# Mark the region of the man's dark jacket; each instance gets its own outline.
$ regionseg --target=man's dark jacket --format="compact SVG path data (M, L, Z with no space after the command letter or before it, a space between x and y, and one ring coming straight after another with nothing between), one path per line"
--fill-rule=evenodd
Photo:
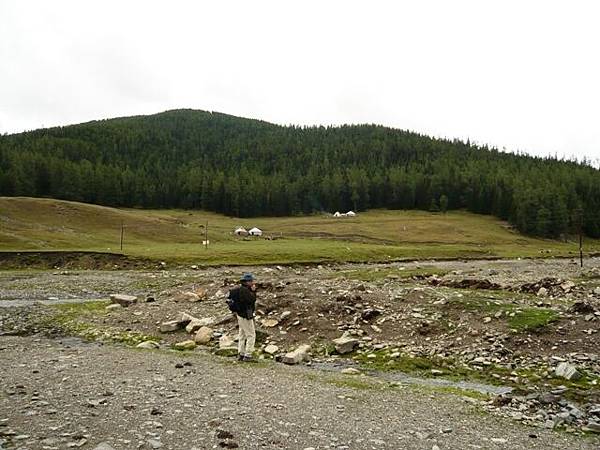
M237 309L236 313L241 317L247 319L251 319L254 317L256 298L256 294L252 290L242 284L239 288L239 298L237 304Z

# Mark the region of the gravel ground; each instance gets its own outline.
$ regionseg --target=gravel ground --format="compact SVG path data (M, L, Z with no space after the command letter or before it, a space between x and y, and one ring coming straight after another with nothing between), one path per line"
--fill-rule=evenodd
M599 437L583 437L526 427L482 412L467 399L449 394L405 386L393 387L374 381L348 386L356 378L331 375L304 367L288 367L273 363L243 364L199 352L185 355L166 351L142 351L116 346L80 343L75 339L52 340L35 336L23 337L4 336L0 338L0 380L0 440L7 440L0 448L40 449L93 448L104 441L116 449L154 448L175 449L238 448L282 448L293 449L320 448L381 449L598 449L600 445Z

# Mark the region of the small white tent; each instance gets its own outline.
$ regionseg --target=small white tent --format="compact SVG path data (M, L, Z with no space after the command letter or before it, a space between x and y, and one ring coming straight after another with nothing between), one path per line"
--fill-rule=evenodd
M356 213L352 211L348 211L346 214L346 216L351 217L355 217L356 215Z
M255 228L250 229L248 233L252 236L262 236L263 231L258 228L254 227Z
M332 215L335 217L340 217L341 215L339 211L337 211Z
M243 227L239 227L235 229L234 234L238 236L246 236L248 235L248 231L244 228Z

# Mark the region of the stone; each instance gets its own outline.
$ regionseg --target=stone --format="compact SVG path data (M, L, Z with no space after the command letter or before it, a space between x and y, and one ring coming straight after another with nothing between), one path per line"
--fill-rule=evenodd
M282 321L289 317L292 314L291 311L284 311L280 316L280 320Z
M542 287L537 291L536 295L539 296L546 296L548 293L548 289L544 287Z
M490 323L492 320L492 318L488 316L487 318L486 316L483 320L484 323Z
M160 326L160 331L161 333L165 333L177 331L181 329L183 327L181 321L177 320L170 320L172 321L163 322Z
M341 370L342 375L343 374L352 375L357 375L362 373L361 371L355 368L345 368Z
M571 281L566 281L568 282L565 282L560 285L561 289L565 292L569 292L575 287L575 283Z
M308 358L308 353L310 349L310 345L306 344L298 346L294 351L286 353L280 360L285 364L289 364L291 365L298 364Z
M137 298L136 296L121 294L111 294L110 297L111 303L115 303L119 304L124 307L128 307L132 304L137 303Z
M273 344L270 344L265 347L264 352L270 355L274 355L275 354L279 351L279 347L278 346Z
M112 446L105 442L103 442L99 444L92 450L116 450Z
M270 318L268 319L263 319L261 322L262 325L267 328L272 328L278 325L279 324L279 320Z
M152 449L157 449L162 448L163 444L159 440L155 439L149 439L147 442L148 446Z
M198 319L194 318L189 322L185 328L188 333L194 333L201 328L204 327L211 325L215 322L213 318L208 318Z
M106 306L105 310L108 312L116 310L119 310L123 308L121 304L117 303L113 303L107 306Z
M581 378L582 374L577 370L575 366L572 365L567 362L561 362L555 370L555 375L569 380L577 380Z
M179 321L181 324L181 326L182 328L186 326L193 320L196 319L195 317L185 312L182 312L180 316Z
M158 343L154 341L153 341L150 340L139 343L140 344L136 345L136 348L147 349L157 349L159 348L159 344Z
M225 334L226 335L221 336L219 340L219 348L223 349L226 348L230 348L235 346L235 343L233 339L229 336Z
M197 332L194 338L194 340L197 344L201 345L205 345L209 343L212 339L213 337L213 331L210 327L202 326Z
M600 287L598 287L594 289L593 293L596 295L600 296Z
M335 339L332 341L335 346L336 352L340 354L344 354L349 353L353 351L355 347L359 345L359 340L355 338L351 337L345 334L339 338Z
M195 349L196 345L196 343L192 340L188 340L180 342L174 344L173 347L177 350L191 350Z
M193 303L202 300L199 295L194 292L189 291L183 292L178 296L183 300L186 301Z
M591 419L587 424L587 425L582 428L585 431L597 433L600 433L600 422L591 421Z

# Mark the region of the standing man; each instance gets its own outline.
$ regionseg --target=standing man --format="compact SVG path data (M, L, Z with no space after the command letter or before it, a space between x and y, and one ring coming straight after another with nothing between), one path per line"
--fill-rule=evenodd
M255 339L256 336L255 331L254 317L256 300L256 288L255 279L252 273L245 273L240 281L239 293L236 311L239 329L238 346L238 360L248 362L253 361L252 355L254 351Z

